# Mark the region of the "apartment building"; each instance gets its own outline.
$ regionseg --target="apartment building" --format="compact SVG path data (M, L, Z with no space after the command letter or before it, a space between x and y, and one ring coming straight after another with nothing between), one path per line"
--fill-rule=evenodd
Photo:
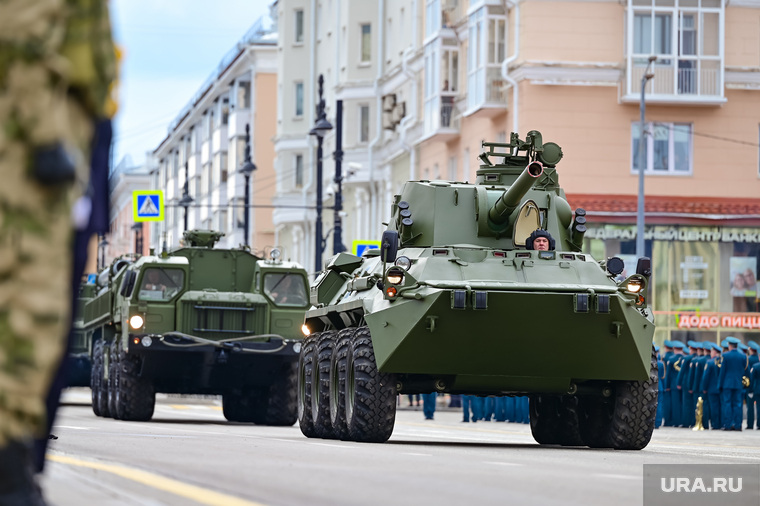
M153 188L164 190L165 220L153 229L150 244L171 249L180 246L184 229L215 229L226 234L218 243L220 247L238 247L247 243L254 252L262 253L268 248L275 246L272 222L272 201L275 191L274 152L271 140L275 133L277 68L276 23L269 17L263 17L256 22L241 39L222 59L217 67L170 125L167 136L149 157L154 170ZM247 148L255 168L247 178L243 170ZM245 202L246 178L248 182L249 202ZM248 236L245 237L246 212L248 216Z
M97 255L93 254L89 255L87 268L85 272L95 272L96 265L109 264L114 259L122 255L135 254L144 255L148 254L150 246L149 239L154 222L134 222L134 212L133 191L151 190L152 179L148 165L129 167L124 161L116 167L109 176L110 206L110 227L107 237L97 244Z
M275 144L278 185L275 203L292 205L273 214L276 240L304 265L314 264L315 142L309 132L315 122L317 76L324 75L327 119L335 126L335 101L343 100L344 242L378 239L390 214L392 197L408 179L473 180L483 140L506 141L511 132L542 131L544 140L559 143L565 155L557 170L571 206L587 209L586 249L598 258L615 255L634 263L639 169L643 163L646 200L645 253L654 259L654 300L658 321L658 341L670 337L715 341L729 334L756 337L760 328L757 279L760 268L760 30L760 3L756 0L530 0L379 0L356 2L341 0L280 0L277 4L280 36L278 40L278 118ZM335 129L324 137L323 182L326 189L333 185ZM645 85L645 136L640 127L642 81ZM324 230L331 230L331 213L326 209ZM326 190L323 205L332 206L332 195ZM747 284L737 285L740 272Z

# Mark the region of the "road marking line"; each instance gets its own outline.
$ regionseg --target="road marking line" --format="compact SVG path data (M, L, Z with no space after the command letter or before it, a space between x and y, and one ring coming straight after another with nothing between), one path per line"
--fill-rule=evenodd
M51 461L63 464L94 469L110 473L135 482L182 497L193 500L198 503L214 506L221 504L228 506L265 506L262 504L206 489L193 485L138 469L120 465L94 462L56 454L48 454L46 458Z
M177 410L186 410L190 409L190 407L186 405L178 404L170 404L169 407L170 407Z
M523 464L520 464L511 462L491 461L486 461L483 463L488 464L498 465L507 466L523 466Z

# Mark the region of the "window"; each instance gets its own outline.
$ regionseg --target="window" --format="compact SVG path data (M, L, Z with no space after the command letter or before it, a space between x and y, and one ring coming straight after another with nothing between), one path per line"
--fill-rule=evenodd
M367 143L369 140L369 106L365 104L359 106L359 125L360 129L359 134L359 143Z
M229 100L228 98L224 98L222 102L221 111L221 121L222 125L228 125L229 109Z
M691 174L692 130L691 124L675 123L646 123L645 134L646 141L643 146L643 158L642 158L640 139L640 123L635 121L632 125L632 172L638 172L640 159L644 160L646 173L655 174Z
M458 181L458 173L457 160L455 156L449 157L448 168L448 179L451 181Z
M227 152L222 152L220 155L220 183L227 183L228 171L228 157Z
M486 102L493 102L504 103L506 99L501 73L501 64L506 56L506 16L502 7L490 5L481 7L471 15L469 21L468 62L468 84L467 103L468 109L473 109Z
M303 9L297 9L294 14L295 24L295 32L294 41L298 44L303 43L304 33L304 13Z
M303 117L304 111L304 87L303 82L295 82L295 117L299 118Z
M251 83L247 81L241 81L238 86L237 105L238 108L248 109L251 105Z
M303 187L303 155L297 153L294 158L294 187L299 189Z
M721 0L694 0L664 3L660 0L628 0L629 17L628 65L629 70L628 93L632 95L640 93L641 79L648 62L648 57L653 55L657 57L654 67L656 78L652 83L651 93L658 94L699 96L704 95L723 96L722 69L724 10Z
M371 60L371 24L360 24L361 38L361 46L360 63L369 63Z
M139 284L138 300L163 301L169 301L182 290L184 279L184 272L179 269L155 268L146 268Z
M268 273L264 275L264 293L269 298L278 306L286 306L301 307L307 305L308 299L306 288L306 284L303 277L297 274L277 273Z

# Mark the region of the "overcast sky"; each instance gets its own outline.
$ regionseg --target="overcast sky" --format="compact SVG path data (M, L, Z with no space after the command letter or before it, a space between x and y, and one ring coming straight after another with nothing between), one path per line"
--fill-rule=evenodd
M135 165L145 161L145 152L154 150L166 136L168 125L188 102L206 79L216 68L222 58L260 17L268 13L272 0L111 0L110 5L114 36L124 55L120 71L119 98L120 105L115 124L114 163L118 164L125 155L130 155Z

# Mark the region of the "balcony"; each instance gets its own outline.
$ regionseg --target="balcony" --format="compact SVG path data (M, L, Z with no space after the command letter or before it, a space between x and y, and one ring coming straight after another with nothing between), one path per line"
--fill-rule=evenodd
M469 87L467 101L467 109L463 116L470 116L476 114L483 115L489 117L498 115L506 112L507 102L507 93L506 84L501 75L501 69L496 67L481 68L476 72L470 75L468 81Z
M653 73L654 77L646 88L646 99L648 103L655 103L679 105L719 105L726 102L723 91L723 74L720 61L703 59L668 59L655 62ZM629 65L630 70L627 85L628 93L621 98L625 102L638 103L640 99L642 78L646 65L637 61Z
M460 135L460 131L461 115L455 103L456 96L456 92L442 92L425 101L425 115L423 139L430 139L434 138L439 141L447 142Z

